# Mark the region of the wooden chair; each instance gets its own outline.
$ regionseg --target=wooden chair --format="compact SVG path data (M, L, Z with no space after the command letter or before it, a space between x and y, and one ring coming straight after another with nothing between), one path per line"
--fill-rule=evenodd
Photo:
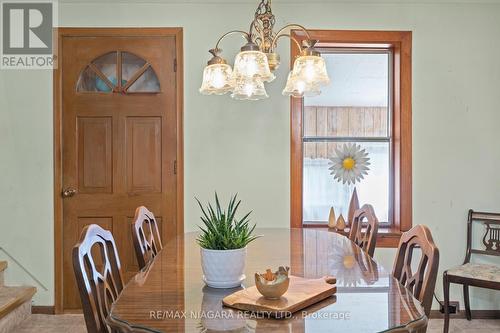
M448 332L449 324L449 315L448 311L449 299L449 291L450 283L463 284L463 289L466 317L469 321L472 319L470 307L469 294L469 286L500 290L500 266L494 265L470 263L472 254L478 254L494 256L500 256L500 213L494 213L476 212L471 209L468 213L467 234L467 246L465 258L462 265L445 271L443 275L444 303L445 314L444 327L444 332ZM473 248L472 240L473 226L474 223L484 225L484 233L481 242L484 247L483 249Z
M87 330L93 333L107 333L112 332L106 323L106 319L109 314L111 306L118 297L123 288L123 282L121 274L120 262L117 250L112 234L108 231L103 229L97 225L94 224L86 226L83 230L79 241L73 248L73 266L82 304ZM99 255L95 257L96 249Z
M354 212L353 219L349 235L349 239L355 243L360 247L372 257L373 257L375 249L378 230L379 222L375 214L372 205L366 204L359 209ZM367 223L366 230L362 233L363 220L366 219Z
M162 245L158 225L153 213L149 211L146 207L140 205L136 210L134 219L132 225L132 235L135 252L140 269L143 269L158 253L162 249Z
M392 274L404 286L411 291L414 296L421 302L427 316L429 316L438 271L439 259L439 251L434 242L430 230L425 226L421 225L417 225L402 235L399 244ZM412 261L415 249L419 249L420 259L416 271L412 273Z

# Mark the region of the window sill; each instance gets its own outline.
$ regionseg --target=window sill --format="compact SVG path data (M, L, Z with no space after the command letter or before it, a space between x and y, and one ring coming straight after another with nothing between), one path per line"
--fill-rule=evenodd
M402 234L400 230L392 228L379 228L377 235L377 240L376 247L381 248L398 248L400 238ZM345 236L348 237L349 233L349 229L348 228L342 231L336 231L329 229L327 225L323 224L304 224L303 228L322 230L329 232L336 232Z

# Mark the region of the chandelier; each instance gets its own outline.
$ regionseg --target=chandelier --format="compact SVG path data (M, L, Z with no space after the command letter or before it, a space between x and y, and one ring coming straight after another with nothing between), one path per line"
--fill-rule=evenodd
M300 98L305 96L309 97L319 95L321 86L327 85L330 81L326 69L325 61L314 47L318 41L312 40L309 33L303 26L296 24L288 24L277 32L273 31L275 19L271 9L271 0L261 0L248 32L240 30L232 30L222 35L218 40L214 48L208 51L213 55L204 70L200 93L208 95L214 94L219 95L231 92L231 97L240 100L258 100L268 97L264 83L273 81L276 77L273 73L280 65L280 56L275 52L278 40L282 37L288 37L296 44L300 51L300 55L295 60L289 75L282 95ZM222 40L228 36L240 33L247 41L235 58L233 69L221 55L222 51L219 47ZM297 28L303 31L307 38L301 43L286 31L293 28Z

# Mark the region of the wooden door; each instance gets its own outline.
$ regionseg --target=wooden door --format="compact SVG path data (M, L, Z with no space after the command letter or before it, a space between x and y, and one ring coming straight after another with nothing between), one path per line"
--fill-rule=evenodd
M93 223L111 231L117 244L125 282L139 270L133 248L130 226L136 207L144 205L157 216L163 243L176 236L179 229L177 218L177 181L177 112L176 43L175 36L128 35L125 28L121 33L71 36L63 36L60 42L62 58L60 62L61 79L62 145L61 159L62 173L61 177L63 257L62 288L64 310L79 309L81 305L74 278L70 251L77 241L84 226Z

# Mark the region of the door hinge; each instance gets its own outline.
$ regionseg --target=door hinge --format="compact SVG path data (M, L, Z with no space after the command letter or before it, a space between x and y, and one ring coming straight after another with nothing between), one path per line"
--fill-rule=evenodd
M174 72L177 72L177 60L175 57L174 62Z
M177 174L177 160L174 160L174 174Z

